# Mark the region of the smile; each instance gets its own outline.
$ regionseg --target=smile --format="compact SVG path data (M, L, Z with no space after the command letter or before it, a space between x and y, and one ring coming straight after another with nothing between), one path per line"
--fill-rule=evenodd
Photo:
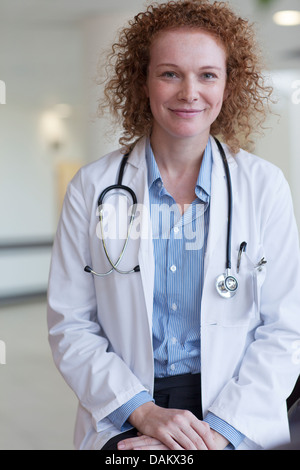
M183 118L191 118L199 115L205 110L198 110L176 109L171 109L169 110L177 116Z

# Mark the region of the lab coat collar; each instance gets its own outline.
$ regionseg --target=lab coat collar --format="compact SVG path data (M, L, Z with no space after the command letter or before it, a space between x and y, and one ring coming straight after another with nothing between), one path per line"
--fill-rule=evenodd
M223 162L215 140L212 136L210 136L210 140L212 148L213 159L213 163L216 167L218 174L221 172L225 177L225 172ZM237 168L237 164L235 159L231 152L226 144L222 143L221 145L223 146L227 159L230 171L230 172L236 169Z
M134 145L132 151L131 151L128 159L128 163L138 168L142 166L146 165L145 156L145 151L147 138L148 137L144 136L137 141ZM213 162L216 166L218 172L221 171L225 174L223 165L217 145L213 137L210 135L210 141L212 148L213 158ZM230 171L236 168L237 164L235 159L229 150L226 144L222 144L224 148L227 158L230 169Z
M132 165L137 168L141 168L139 167L144 166L146 167L146 155L145 151L146 147L146 143L147 137L145 136L136 141L136 142L133 146L128 158L128 163Z

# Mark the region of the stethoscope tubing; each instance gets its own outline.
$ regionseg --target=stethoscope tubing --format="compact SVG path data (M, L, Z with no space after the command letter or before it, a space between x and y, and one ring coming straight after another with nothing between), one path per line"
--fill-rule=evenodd
M102 209L100 209L99 217L101 236L103 247L107 258L112 267L111 271L101 274L106 276L114 270L121 274L128 274L136 272L134 269L127 271L119 270L117 267L121 261L126 250L130 235L133 223L135 217L137 202L132 205L132 211L125 241L122 250L118 259L114 264L109 255L105 241L105 238L103 228L103 218ZM116 186L118 186L118 189L123 189L127 186L119 185L114 185L109 189L117 189ZM136 202L135 194L130 190L130 194L134 194L134 198ZM131 188L127 188L127 190L129 189Z
M118 265L119 265L122 259L127 247L137 208L137 198L135 192L131 188L127 186L122 184L123 175L126 164L128 159L129 153L124 155L121 164L117 184L112 185L104 189L101 193L98 199L99 222L100 226L101 236L102 243L105 254L111 266L110 270L104 273L98 273L88 266L84 267L85 271L99 277L104 277L110 275L114 270L120 274L129 274L134 273L139 271L139 265L130 270L125 271L118 269ZM102 207L106 196L109 192L115 190L121 190L125 191L129 193L132 199L131 213L130 220L125 241L120 254L116 262L113 262L108 252L105 240L104 232L103 227L103 211Z
M221 144L218 139L214 138L218 147L219 151L221 155L224 166L226 177L227 182L228 204L228 215L227 234L226 257L226 270L231 270L231 249L232 227L232 212L233 202L232 189L232 185L229 167L227 159L223 148Z
M122 184L123 175L129 154L128 152L123 158L120 167L117 184L109 186L102 191L98 199L99 218L102 243L106 256L111 266L111 269L105 273L96 273L91 267L87 266L83 270L96 276L103 277L111 274L114 270L121 274L128 274L140 271L140 267L138 265L131 270L125 271L118 269L118 266L122 259L127 247L137 208L137 198L135 192L129 187ZM122 190L128 192L132 199L132 210L126 238L121 252L116 262L113 262L110 257L108 252L105 240L103 228L103 213L102 208L105 196L112 190ZM231 248L232 226L232 217L233 201L231 177L228 163L224 149L218 139L214 137L214 139L218 147L223 163L227 182L228 204L227 242L226 245L226 266L225 273L219 276L216 281L216 287L219 294L224 298L230 298L235 295L238 288L238 283L235 277L231 275Z
M122 190L128 192L131 196L133 202L133 206L136 207L137 203L137 198L135 192L129 187L122 184L114 184L116 185L112 185L103 190L98 199L98 208L102 206L103 204L104 199L108 192L112 191L113 190Z

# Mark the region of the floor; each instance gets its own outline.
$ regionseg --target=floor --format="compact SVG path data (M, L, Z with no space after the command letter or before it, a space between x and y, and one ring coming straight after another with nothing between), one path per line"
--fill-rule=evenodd
M77 405L77 400L75 396L65 383L54 365L48 343L46 321L46 303L42 301L36 301L30 304L14 306L0 307L0 450L73 450L73 431ZM300 407L300 402L295 417L296 426L293 433L297 449L300 449L299 437ZM3 358L3 344L6 352L5 365Z
M73 432L77 403L76 398L71 390L67 386L54 365L47 339L46 314L46 305L43 300L29 304L14 306L0 307L0 343L1 347L0 364L0 450L73 450ZM6 352L5 365L3 357L4 350Z

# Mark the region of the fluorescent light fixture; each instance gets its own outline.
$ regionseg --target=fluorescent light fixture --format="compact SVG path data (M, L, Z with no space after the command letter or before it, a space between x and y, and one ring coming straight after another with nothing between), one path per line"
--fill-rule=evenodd
M273 17L274 22L279 25L284 26L291 26L300 25L300 11L292 10L286 10L284 11L280 11L274 14Z
M65 128L64 124L62 120L55 111L50 110L45 112L41 115L40 124L41 132L45 140L51 148L55 149L59 149L61 145L65 142L66 138L65 132Z

